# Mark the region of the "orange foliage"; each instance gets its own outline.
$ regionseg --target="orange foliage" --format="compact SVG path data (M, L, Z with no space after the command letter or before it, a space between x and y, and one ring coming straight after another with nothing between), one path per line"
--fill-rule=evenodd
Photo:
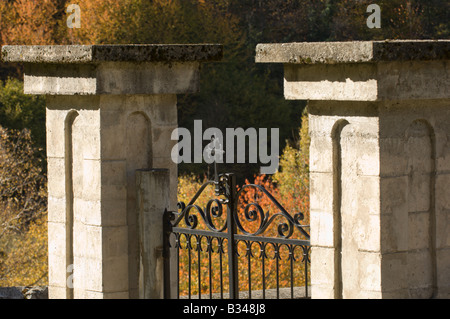
M17 0L13 2L5 1L0 1L0 12L1 18L0 22L1 40L1 44L21 44L34 45L55 44L54 33L57 24L57 20L51 18L56 15L58 11L54 0L43 0L39 1L27 0Z
M291 265L289 246L285 245L276 246L271 244L267 244L263 262L260 243L255 242L247 244L241 241L237 246L238 257L239 291L248 291L250 282L252 290L263 290L262 270L264 266L264 280L266 289L277 288L277 281L276 270L279 269L278 288L291 287L291 281L290 270L293 265L293 287L300 287L305 285L305 263L302 248L298 246L293 250L294 264ZM300 212L304 214L302 225L307 226L304 228L309 234L309 173L308 169L309 153L308 119L306 111L302 119L302 127L300 131L300 139L298 147L287 146L281 157L282 170L273 177L263 176L255 176L253 184L261 186L271 194L285 209L292 216ZM228 290L228 269L227 240L212 239L209 247L207 238L201 238L201 250L198 249L197 236L192 236L188 244L188 236L180 235L181 248L179 252L179 280L180 296L187 295L190 287L192 296L201 292L202 296L210 293L209 282L211 276L212 287L212 293L219 293L221 285L225 294ZM249 211L257 211L257 206L251 203L257 203L269 217L281 211L264 192L254 187L244 187L240 193L238 200L238 220L247 233L254 233L260 228L261 218L259 214L245 214L245 207L250 204ZM187 204L207 179L199 180L192 176L179 177L178 198ZM278 226L287 220L279 215L262 234L265 237L279 237ZM208 186L195 203L204 210L209 199L215 198L213 186ZM226 211L222 216L212 219L221 221L214 221L217 229L224 225L226 218ZM205 225L196 211L192 209L191 214L197 216L199 223L197 229L206 229ZM291 239L307 239L295 227ZM189 272L191 276L191 284L189 285ZM220 254L219 243L223 246ZM220 267L223 275L221 282ZM251 183L246 179L246 186ZM278 248L279 256L275 255ZM210 269L210 258L212 267Z
M46 178L43 174L41 166L37 161L29 130L18 131L5 129L0 127L0 286L14 286L43 285L47 284L47 253L48 249L47 240L47 189Z

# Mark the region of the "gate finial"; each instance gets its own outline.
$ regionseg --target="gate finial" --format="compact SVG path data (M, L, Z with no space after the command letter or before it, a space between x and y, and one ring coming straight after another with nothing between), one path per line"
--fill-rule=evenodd
M219 178L219 176L217 168L217 162L218 156L222 155L226 152L223 150L223 146L219 139L214 134L211 139L211 143L207 146L205 150L208 155L209 158L213 158L214 168L214 177L215 189L216 195L219 195L220 191Z

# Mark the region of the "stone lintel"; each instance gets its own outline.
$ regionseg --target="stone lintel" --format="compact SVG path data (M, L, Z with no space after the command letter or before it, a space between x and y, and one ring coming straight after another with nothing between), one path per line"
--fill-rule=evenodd
M341 42L299 43L273 44L258 44L256 51L256 62L265 63L283 63L285 68L284 87L285 98L291 100L381 101L390 100L397 100L450 98L450 79L448 70L450 57L450 41L444 40L404 40L402 41L375 41Z
M214 44L170 45L74 45L32 46L3 46L2 51L2 57L4 62L17 62L25 64L24 81L24 90L26 94L49 95L118 95L149 94L176 94L195 93L199 91L199 67L201 62L219 61L223 55L223 46Z
M320 42L286 43L258 44L256 50L256 63L308 64L326 64L349 63L359 63L388 61L441 60L446 60L450 59L450 40L393 40L391 41L363 41L341 42Z
M220 61L223 56L223 46L218 44L144 44L140 45L134 44L126 45L38 45L34 46L20 45L7 45L2 47L2 61L7 62L32 63L60 63L64 64L73 63L77 64L82 63L123 62L201 62Z

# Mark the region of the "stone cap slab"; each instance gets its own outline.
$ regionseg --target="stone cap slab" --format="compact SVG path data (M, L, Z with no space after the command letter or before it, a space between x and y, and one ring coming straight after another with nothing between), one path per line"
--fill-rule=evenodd
M372 41L338 42L295 43L277 44L259 44L256 49L256 62L265 63L284 63L284 94L286 99L293 100L324 100L357 101L401 100L414 99L450 99L450 85L450 40L401 40L399 41Z
M84 95L157 94L177 94L194 93L199 91L199 71L200 63L205 62L220 61L223 56L223 46L219 44L152 44L136 45L84 45L2 46L2 59L6 62L24 63L24 90L26 94L59 95Z
M197 62L220 61L223 56L223 46L219 44L143 44L141 45L129 44L127 45L38 45L34 46L20 45L7 45L2 47L2 61L7 62L36 63L72 63L76 64L87 63L116 62Z
M349 63L360 63L386 61L436 60L446 60L450 59L450 40L390 40L386 41L363 41L341 42L313 42L258 44L256 48L256 63L308 64L326 64Z

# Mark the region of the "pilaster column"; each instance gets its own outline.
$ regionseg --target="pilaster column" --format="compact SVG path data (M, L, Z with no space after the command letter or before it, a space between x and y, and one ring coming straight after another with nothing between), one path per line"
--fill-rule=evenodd
M312 298L450 298L450 84L449 41L370 41L355 42L260 44L256 50L256 61L262 63L284 63L284 92L286 99L309 101L311 145L310 156L311 200Z
M93 45L89 46L4 46L2 50L3 61L25 63L24 87L25 93L47 95L47 141L49 202L48 213L49 248L49 298L138 298L139 249L136 198L135 173L136 169L168 169L170 176L170 201L172 210L176 209L177 167L171 159L171 150L175 143L171 139L171 133L177 126L177 94L194 93L199 90L199 67L202 62L221 60L223 47L219 45Z

